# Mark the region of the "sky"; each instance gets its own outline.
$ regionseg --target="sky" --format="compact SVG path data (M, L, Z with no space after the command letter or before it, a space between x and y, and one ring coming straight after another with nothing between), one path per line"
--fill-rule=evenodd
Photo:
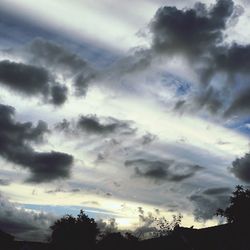
M82 209L102 226L144 230L149 230L153 216L170 218L174 214L182 213L182 226L204 227L221 223L221 219L215 216L216 209L227 207L228 198L236 185L250 185L250 149L249 145L250 125L250 8L247 0L209 0L198 2L191 0L137 0L130 2L107 0L98 1L82 0L46 0L39 2L32 0L1 0L0 5L0 208L0 228L14 235L19 239L45 240L49 233L48 227L58 218L66 214L76 214Z

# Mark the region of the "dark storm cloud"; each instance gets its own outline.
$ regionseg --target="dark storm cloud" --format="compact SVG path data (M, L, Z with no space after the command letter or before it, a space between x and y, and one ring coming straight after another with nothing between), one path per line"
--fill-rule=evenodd
M44 101L48 101L55 105L61 105L66 101L67 97L67 88L59 84L55 84L52 79L47 70L41 67L38 67L21 63L12 62L7 60L3 60L5 61L0 61L0 83L14 91L15 91L30 97L35 96L39 96L43 97Z
M124 134L133 134L135 131L135 129L131 128L128 122L126 121L122 121L111 117L107 118L105 122L101 122L99 118L97 116L93 115L90 115L86 116L81 116L78 121L77 124L78 127L83 130L90 133L102 134L106 134L111 133L120 132Z
M248 74L249 74L250 62L250 45L240 45L235 43L230 46L220 47L219 46L217 52L216 50L215 59L216 65L218 69L226 72L229 74L233 75L237 73Z
M83 130L87 132L100 134L104 134L114 132L117 128L117 126L120 126L115 123L107 124L102 124L98 118L99 117L92 115L88 115L90 116L81 116L79 120L78 121L78 127Z
M39 38L37 38L29 44L26 49L26 56L30 62L35 64L40 65L53 71L57 71L67 77L74 80L73 81L75 88L77 94L81 95L85 95L87 91L89 82L95 77L96 72L87 62L77 55L71 52L62 46L50 41Z
M250 108L247 92L249 92L249 88L247 88L249 82L250 56L250 45L241 45L236 43L228 44L224 44L225 37L224 33L229 25L234 25L244 11L243 7L235 5L232 0L217 0L216 3L208 8L205 4L200 3L196 3L193 8L180 10L175 7L163 7L158 10L155 15L149 26L152 36L152 45L151 50L157 55L164 55L171 56L180 55L186 57L193 65L193 69L199 74L201 86L199 90L194 94L194 98L190 100L182 100L176 103L175 110L179 110L183 111L193 109L199 109L204 108L213 114L220 111L227 116L233 115L236 113L249 114ZM212 86L212 81L219 76L224 76L224 79L217 80L216 86ZM244 84L240 83L236 77L245 77Z
M203 169L201 166L181 163L178 163L173 160L157 161L158 160L152 161L154 160L140 159L137 159L133 160L129 160L125 162L125 166L134 166L134 169L136 176L151 179L157 182L166 181L180 182L181 181L191 177L195 175L196 172L201 170Z
M62 105L67 99L68 90L66 86L57 84L53 86L51 90L51 95L52 97L51 102L56 105Z
M16 122L14 118L15 112L13 107L7 106L0 104L0 155L4 158L11 162L19 165L30 170L31 175L27 181L40 182L46 182L61 178L69 177L70 173L70 169L73 162L73 156L64 153L52 151L53 152L36 152L30 144L35 142L36 143L41 142L45 133L48 132L47 124L41 121L34 127L31 122L23 123Z
M240 180L245 182L250 183L250 155L248 152L246 155L241 158L237 158L236 160L232 162L232 167L229 168L230 172L234 174L234 176L238 178Z
M28 181L40 183L38 182L48 182L56 179L63 178L68 178L70 175L70 169L73 162L73 158L71 155L64 153L52 151L51 152L41 153L34 152L30 155L31 159L27 159L27 156L22 159L17 159L16 162L29 168L32 174Z
M0 193L0 229L4 231L14 235L18 239L24 240L41 241L45 241L50 234L49 228L56 219L53 215L42 213L28 212L23 209L17 208L17 205L10 202L5 196Z
M133 134L136 132L136 128L131 127L130 121L125 121L116 119L112 117L99 117L95 115L81 115L76 122L76 124L65 119L61 122L57 124L56 125L56 129L62 130L62 131L74 133L80 130L88 133L95 134L104 135L114 133L118 133L126 135Z
M224 209L229 203L229 199L231 191L231 188L222 187L220 188L212 188L204 190L203 192L191 195L189 198L192 202L194 206L194 213L193 211L196 220L206 220L211 219L215 216L217 209L221 208Z
M206 51L213 49L215 45L222 41L222 32L225 28L227 19L232 15L234 8L233 0L219 0L209 11L203 3L196 3L193 9L179 10L175 7L163 7L158 10L150 25L150 28L153 35L153 42L152 47L158 54L163 52L171 54L179 53L183 53L191 59L195 59Z
M250 108L250 89L248 88L243 91L240 91L236 97L225 112L224 115L226 117L228 117L234 114L240 113L243 114L249 114ZM250 58L249 59L250 61Z
M217 87L213 89L213 98L211 98L211 91L203 94L207 97L205 104L213 106L217 109L223 108L223 101L228 100L226 101L230 103L224 107L225 111L224 115L227 116L232 115L238 113L249 113L249 103L247 99L249 97L245 94L250 91L249 90L250 62L250 45L240 45L235 43L231 45L220 46L216 47L211 53L211 57L210 62L206 67L201 70L201 74L203 83L209 83L217 75L222 74L226 75L226 81L221 80L220 79L221 83L217 83ZM206 88L211 90L211 86Z
M204 191L203 194L210 195L217 195L225 193L230 193L231 191L231 189L226 187L222 187L220 188L211 188Z
M0 82L5 85L15 90L23 93L30 96L40 94L45 96L48 95L49 89L49 74L45 69L36 67L31 65L27 65L22 63L11 62L6 60L0 62Z

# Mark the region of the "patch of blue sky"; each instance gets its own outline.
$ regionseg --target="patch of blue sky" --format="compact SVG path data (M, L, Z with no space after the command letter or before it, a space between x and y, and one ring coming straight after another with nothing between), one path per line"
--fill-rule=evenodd
M161 81L165 86L169 87L173 87L175 88L175 92L177 96L181 96L185 95L189 93L191 89L191 83L190 83L184 79L181 78L177 76L170 73L165 73L161 74L162 79Z
M245 135L250 136L250 117L246 117L248 118L240 119L236 119L238 118L232 119L227 125L226 123L226 127L234 130Z
M54 215L59 216L63 216L68 214L73 216L77 216L79 213L81 209L91 218L97 219L101 217L103 219L107 219L111 218L118 217L118 215L110 211L104 209L94 208L86 206L65 206L47 205L27 204L22 204L21 207L25 209L35 210L36 211L54 214Z

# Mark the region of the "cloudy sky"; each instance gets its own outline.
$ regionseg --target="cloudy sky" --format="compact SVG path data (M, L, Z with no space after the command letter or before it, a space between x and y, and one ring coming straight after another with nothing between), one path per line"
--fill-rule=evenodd
M247 0L205 0L198 2L191 0L136 0L132 3L112 0L93 1L87 0L45 0L38 4L33 0L1 0L0 5L0 167L0 228L23 239L44 239L49 225L57 218L67 213L75 215L82 209L90 216L104 222L114 217L119 228L131 228L142 225L149 213L168 217L179 212L183 215L183 225L201 227L218 224L219 220L214 215L217 208L226 206L229 195L237 184L248 185L250 181L250 149L249 145L250 121L250 12Z

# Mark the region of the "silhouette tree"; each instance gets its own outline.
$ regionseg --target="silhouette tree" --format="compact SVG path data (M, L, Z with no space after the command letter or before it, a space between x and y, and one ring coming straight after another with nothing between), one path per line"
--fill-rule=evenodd
M249 241L248 243L249 235L249 229L248 231L250 220L250 190L246 189L241 186L236 186L236 189L232 194L230 198L230 203L228 207L224 209L219 209L217 210L217 214L218 216L222 216L226 218L228 223L232 226L233 233L232 237L234 238L234 242L237 242L238 245L237 245L237 249L249 249ZM232 249L236 249L236 248L232 248Z
M228 223L232 223L241 225L245 225L250 223L250 191L249 189L245 189L241 186L236 186L236 190L233 192L231 197L230 198L230 203L228 207L223 210L224 209L218 209L216 214L219 216L225 217L226 218Z
M179 215L173 215L172 217L172 221L168 221L165 217L155 218L158 228L158 230L156 236L159 237L166 236L172 233L178 228L180 227L181 223L181 221L183 217L181 214L177 214Z
M171 234L181 225L181 221L183 216L181 214L175 215L172 216L172 220L168 220L163 216L159 217L157 216L153 216L152 212L147 214L149 215L140 214L139 216L140 220L143 224L137 228L136 229L133 234L136 235L139 239L143 239L156 238L170 235Z
M76 218L71 215L67 215L58 220L50 227L52 231L51 241L53 248L63 250L76 250L83 249L90 250L94 249L96 237L99 232L97 225L94 219L90 218L81 210Z

